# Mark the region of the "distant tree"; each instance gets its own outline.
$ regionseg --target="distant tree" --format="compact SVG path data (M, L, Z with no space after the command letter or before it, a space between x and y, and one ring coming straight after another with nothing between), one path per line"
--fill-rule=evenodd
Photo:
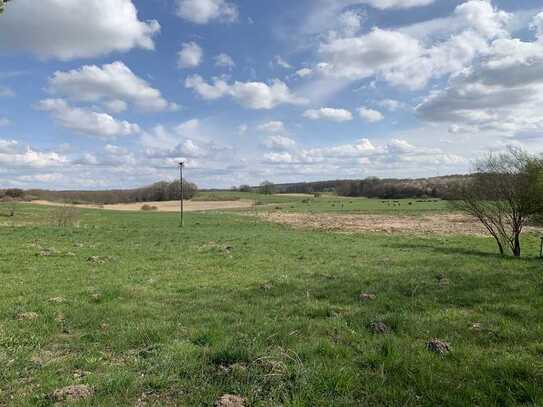
M268 181L265 181L261 183L259 189L260 194L271 195L275 192L275 185L272 183Z
M152 192L152 201L165 201L169 200L168 191L170 183L162 181L164 182L158 182L154 184L151 186Z
M509 148L507 152L498 155L492 154L478 163L472 176L464 180L456 189L457 200L453 203L457 208L479 219L491 236L495 239L501 254L505 254L506 248L516 257L521 257L521 245L520 236L525 226L532 220L543 214L543 159L530 155L522 150L515 148Z
M252 192L252 190L251 186L247 185L240 185L239 190L241 192Z
M183 191L184 199L189 200L193 198L196 194L198 190L197 186L194 184L185 180L184 179L183 186ZM177 180L169 184L168 189L168 200L178 200L180 197L180 182L181 181Z
M20 199L24 198L25 194L25 192L21 189L14 188L12 189L8 189L4 191L4 195L8 197L16 199Z

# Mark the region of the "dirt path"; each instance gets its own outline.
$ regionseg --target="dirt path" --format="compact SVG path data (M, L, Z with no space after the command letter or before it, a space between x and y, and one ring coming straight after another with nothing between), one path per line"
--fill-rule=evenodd
M156 207L158 212L175 212L179 211L180 201L168 201L166 202L156 202L134 203L124 204L102 205L94 205L90 204L72 205L79 208L100 209L123 211L140 211L143 204ZM231 209L244 209L252 207L254 201L246 200L241 200L237 201L184 201L184 210L188 212L199 211L207 211ZM65 205L61 203L39 200L32 201L32 204L54 206L61 206Z
M273 212L260 216L270 221L291 225L297 227L332 231L349 232L407 233L453 235L457 234L478 235L486 235L484 227L474 219L460 214L439 214L415 217L411 216L369 215L346 215L324 214L301 214Z

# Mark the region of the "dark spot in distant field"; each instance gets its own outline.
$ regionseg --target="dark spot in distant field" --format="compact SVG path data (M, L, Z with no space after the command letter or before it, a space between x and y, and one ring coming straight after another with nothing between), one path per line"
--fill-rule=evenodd
M240 377L240 378L246 375L247 371L247 365L244 363L233 363L235 364L227 365L219 365L219 369L221 373L226 374L232 375L236 377Z
M212 340L212 336L206 333L202 334L200 334L194 337L191 341L194 344L198 346L206 346L211 344Z
M104 264L113 260L114 259L110 256L89 256L91 257L87 258L87 262L91 263L92 264L100 264L98 265Z
M266 283L265 283L261 285L261 289L265 291L269 291L273 289L273 284L269 282L268 282Z
M447 342L437 339L433 339L427 342L426 347L429 351L443 355L447 354L451 351L450 346Z
M472 324L471 329L475 331L481 331L482 329L481 323L480 323L477 322Z
M153 345L147 346L147 347L138 351L137 352L137 356L144 359L148 358L153 355L160 351L160 346L155 344Z
M371 293L361 293L359 297L361 301L365 302L374 300L376 299L376 295Z
M380 321L376 321L378 322L372 322L369 326L370 331L375 334L385 334L390 332L390 328L384 323Z
M442 287L448 287L449 285L449 280L445 274L441 273L439 273L436 277L439 286Z
M221 244L213 241L211 241L206 244L201 247L200 247L199 251L203 251L216 252L227 255L231 254L234 248L232 245L225 244Z
M212 355L210 359L212 363L218 366L224 366L233 365L237 363L244 364L248 362L249 358L248 352L245 348L239 347L231 349L224 349L217 352Z
M42 249L38 254L37 252L36 256L43 257L49 257L58 254L57 250L54 248L45 248L47 249Z
M78 379L80 380L92 374L90 372L79 369L78 369L74 371L73 374L74 379Z

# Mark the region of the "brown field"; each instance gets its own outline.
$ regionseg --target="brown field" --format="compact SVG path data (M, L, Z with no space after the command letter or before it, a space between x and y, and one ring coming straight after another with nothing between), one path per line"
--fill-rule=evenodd
M441 214L422 216L359 215L312 214L271 212L271 213L260 215L265 219L274 222L291 225L295 227L344 232L361 232L398 233L456 235L467 235L484 236L488 235L484 228L476 219L460 214ZM536 231L535 227L526 229Z
M179 201L168 201L166 202L155 202L135 203L123 204L101 205L90 204L70 205L79 208L100 209L122 211L141 211L142 205L147 205L156 207L158 212L175 212L179 211L180 205ZM240 200L236 201L184 201L184 210L188 212L221 210L232 209L244 209L252 207L255 202L248 200ZM32 201L32 204L52 206L63 206L66 204L41 200Z

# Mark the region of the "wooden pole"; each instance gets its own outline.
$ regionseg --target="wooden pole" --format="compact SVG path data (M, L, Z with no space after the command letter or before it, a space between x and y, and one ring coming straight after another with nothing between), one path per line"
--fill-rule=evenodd
M180 161L179 165L180 171L180 227L183 228L184 226L184 188L183 171L184 163Z

